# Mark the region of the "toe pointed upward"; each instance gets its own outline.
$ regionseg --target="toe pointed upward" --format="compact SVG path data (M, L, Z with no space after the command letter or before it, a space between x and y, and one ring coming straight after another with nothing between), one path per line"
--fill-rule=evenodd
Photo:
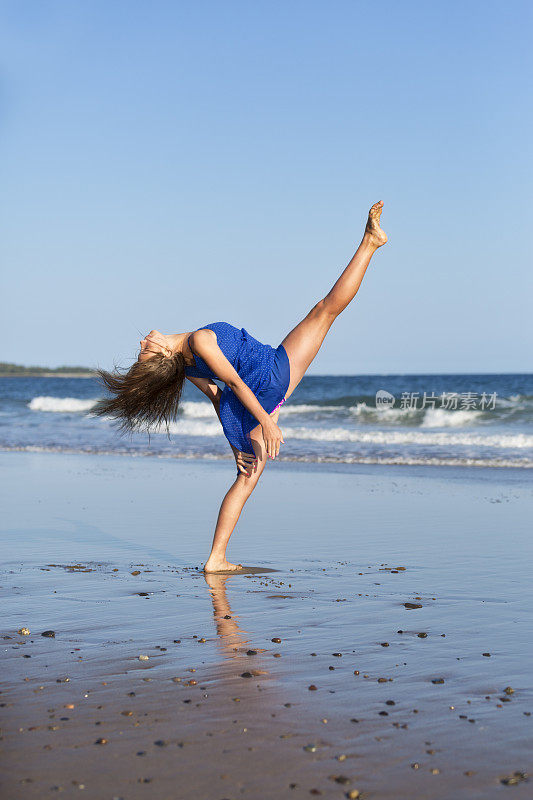
M369 212L368 218L365 231L365 235L375 247L379 247L386 243L388 238L386 234L380 227L380 219L384 204L385 203L381 200L372 206Z

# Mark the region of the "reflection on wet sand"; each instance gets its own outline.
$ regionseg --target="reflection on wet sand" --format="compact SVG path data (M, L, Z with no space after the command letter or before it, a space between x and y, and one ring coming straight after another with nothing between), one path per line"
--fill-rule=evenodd
M264 648L252 647L250 634L239 626L239 617L233 614L227 595L226 584L229 579L239 577L226 574L204 573L205 580L208 585L213 607L213 612L217 635L217 645L226 658L231 658L233 667L235 663L234 658L244 657L248 662L250 656L256 656L266 652ZM248 670L249 663L246 663L247 673L242 673L250 677L261 675L264 676L270 673L266 670L257 668Z

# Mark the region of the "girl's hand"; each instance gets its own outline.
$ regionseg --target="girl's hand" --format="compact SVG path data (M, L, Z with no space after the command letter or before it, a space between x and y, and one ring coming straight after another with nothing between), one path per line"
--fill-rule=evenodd
M255 456L238 450L232 446L233 451L238 470L242 473L250 477L257 467L257 460Z
M268 456L273 459L279 454L280 444L284 443L282 431L274 421L270 417L264 421L261 426L266 449Z

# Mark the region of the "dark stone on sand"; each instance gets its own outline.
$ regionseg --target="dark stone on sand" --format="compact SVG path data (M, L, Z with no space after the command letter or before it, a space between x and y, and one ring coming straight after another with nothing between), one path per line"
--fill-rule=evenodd
M481 654L485 657L491 657L491 653L487 652Z
M400 630L397 631L398 634L403 634L404 631L400 629Z
M395 701L391 700L388 700L384 702L390 706L391 706L395 705Z
M510 686L508 686L503 690L505 694L510 695L514 693L514 689Z
M355 670L353 674L357 676L361 673L360 672L359 670Z
M48 638L55 638L55 631L51 630L47 630L43 632L42 631L41 636Z
M418 638L427 638L428 634L424 632L421 632L417 634Z
M422 604L418 603L407 602L403 604L406 609L414 609L423 608Z
M251 672L243 672L241 675L242 678L252 678L253 676Z
M133 576L137 576L141 574L139 569L134 571L132 571L131 574Z
M419 763L416 762L411 764L411 768L415 770L418 770L420 766Z
M389 647L389 643L387 642L382 642L380 643L382 647Z
M104 745L108 743L108 740L105 738L98 738L95 742L95 744L100 745Z
M433 680L431 682L434 684L444 684L445 682L443 678L439 678L435 679L431 679Z
M163 747L166 746L167 743L163 740L159 739L159 740L154 741L154 745L159 747Z
M384 716L388 716L388 712L387 712L383 710L379 712L379 715Z
M310 686L309 684L308 690L312 691L316 691L317 690L317 686L313 684L311 684Z
M246 654L249 656L252 656L257 655L257 651L255 650L248 650Z
M335 657L342 657L342 653L333 653L332 655Z
M499 780L502 784L507 786L516 785L522 782L528 782L529 778L528 774L520 771L515 771L514 773Z
M281 643L281 638L277 637L275 637L270 640L274 643Z
M350 783L350 779L347 777L343 775L338 775L340 776L333 776L333 780L337 783L343 785Z

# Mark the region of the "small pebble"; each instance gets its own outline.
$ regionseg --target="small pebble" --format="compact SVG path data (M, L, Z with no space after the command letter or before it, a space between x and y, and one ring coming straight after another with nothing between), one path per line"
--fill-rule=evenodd
M142 661L146 661L149 660L149 656L144 654L142 654L138 656L138 660Z
M313 684L311 684L310 686L309 684L308 690L312 691L316 691L317 690L317 686Z
M274 643L281 643L281 638L277 637L275 637L270 640Z
M51 630L47 630L43 632L42 631L41 636L48 638L55 638L55 631Z
M28 628L24 627L18 630L18 634L23 635L25 636L30 635L30 631Z
M523 772L515 771L513 774L503 778L499 781L504 785L510 786L512 785L516 785L522 782L525 782L529 780L528 774Z
M98 738L95 742L95 744L100 745L104 745L108 743L108 740L105 738Z

